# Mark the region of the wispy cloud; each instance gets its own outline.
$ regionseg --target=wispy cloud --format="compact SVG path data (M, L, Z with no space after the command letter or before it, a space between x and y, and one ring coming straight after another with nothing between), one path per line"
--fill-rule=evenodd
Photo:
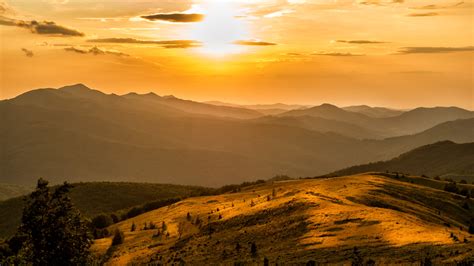
M203 20L204 19L204 15L203 14L191 13L192 14L184 13L155 13L157 14L145 15L141 16L141 18L152 21L164 21L176 23L183 23L198 22Z
M433 4L416 7L411 8L413 9L428 10L441 9L445 9L452 8L460 6L464 4L464 2L460 2L450 5L437 5Z
M386 42L378 41L362 40L338 40L335 42L341 43L358 44L379 44L388 43Z
M440 14L436 12L426 12L422 13L411 13L406 16L415 17L426 17L437 16Z
M78 31L64 26L59 25L54 22L50 21L38 21L34 20L30 21L18 20L4 17L0 16L0 25L7 26L14 26L29 29L32 33L44 35L48 35L68 37L75 37L79 36L80 37L84 36L84 33Z
M236 41L233 43L239 45L254 46L272 46L277 45L276 43L260 41L242 40L238 40L240 41Z
M403 0L359 0L358 3L364 5L371 5L380 6L388 4L400 4L406 2Z
M25 48L20 49L24 52L25 56L29 57L33 57L34 55L33 51L29 50Z
M109 55L120 56L125 57L130 55L123 53L119 51L113 50L107 50L102 48L96 47L86 50L74 47L67 47L63 49L68 52L72 52L80 54L84 54L101 55Z
M467 46L463 47L404 47L400 48L400 49L397 54L425 54L430 53L428 54L439 53L446 53L461 52L465 52L474 51L474 46Z
M131 44L152 44L161 46L165 48L190 48L200 46L200 42L193 40L145 40L130 38L104 38L100 39L91 39L87 42L100 43L108 43Z
M342 57L359 56L364 56L364 54L357 54L346 52L348 53L334 52L323 52L325 51L321 52L312 53L312 55L321 56L333 56Z

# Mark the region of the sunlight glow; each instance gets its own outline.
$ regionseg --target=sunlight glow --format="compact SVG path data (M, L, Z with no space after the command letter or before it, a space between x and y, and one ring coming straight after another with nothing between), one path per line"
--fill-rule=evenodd
M238 7L235 1L215 0L207 0L204 4L197 6L198 5L193 6L193 11L197 11L202 12L205 16L203 21L194 25L191 30L191 38L199 41L204 45L198 50L206 55L219 56L242 52L244 48L232 43L238 40L246 39L246 29L244 23L238 17Z

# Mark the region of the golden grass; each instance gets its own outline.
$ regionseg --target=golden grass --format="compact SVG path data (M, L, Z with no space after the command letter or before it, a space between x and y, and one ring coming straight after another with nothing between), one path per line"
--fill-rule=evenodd
M111 230L118 228L125 233L125 243L114 248L108 261L109 265L123 265L131 263L155 262L168 263L183 261L194 265L209 264L232 264L236 261L259 263L266 257L273 263L304 262L310 259L325 263L349 261L353 247L359 247L364 255L384 263L399 262L415 262L424 256L462 250L464 254L439 257L444 263L454 259L464 259L474 255L472 243L473 237L466 232L466 222L469 218L469 212L459 208L460 202L452 194L421 186L401 182L386 177L370 175L359 175L326 179L304 180L268 183L246 189L239 193L190 198L169 206L152 211L112 226ZM170 236L152 237L158 230L141 230L145 223L153 222L160 228L163 220L167 225ZM95 242L92 250L98 255L105 254L111 239L100 239ZM186 219L188 211L192 217L192 222L198 216L203 222L201 229ZM249 242L257 242L258 255L251 257L249 250ZM138 230L130 232L132 222L136 224ZM178 227L181 223L183 234L179 239ZM419 253L427 249L431 251L429 255ZM242 250L236 251L236 243L242 246ZM276 190L276 197L272 197L272 190ZM209 227L215 231L209 236ZM460 241L454 241L453 234ZM396 257L387 257L389 253ZM462 243L465 239L470 243Z

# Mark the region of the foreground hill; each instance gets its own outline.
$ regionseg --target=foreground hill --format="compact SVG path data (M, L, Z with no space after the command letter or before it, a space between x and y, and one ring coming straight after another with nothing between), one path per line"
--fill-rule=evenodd
M212 190L202 187L184 186L163 184L133 183L93 182L95 183L81 183L73 184L73 188L70 195L73 203L85 216L91 218L102 213L109 213L139 205L152 201L174 198L182 198L194 195L199 195L203 193L207 193ZM17 227L20 223L21 215L24 204L23 197L17 197L0 202L0 234L0 238L10 236L14 233Z
M408 152L388 161L377 162L363 165L355 166L335 172L336 175L346 175L364 172L376 171L381 172L385 171L407 173L418 175L449 177L458 177L467 180L469 183L474 182L474 143L457 144L450 141L444 141L420 147Z
M118 228L125 233L125 243L111 247L111 238L96 239L93 249L98 258L109 265L138 264L151 263L160 264L185 263L191 265L231 264L238 263L261 265L266 257L270 263L303 265L311 261L318 263L350 263L352 259L360 258L367 262L370 258L377 263L405 264L418 263L426 258L438 264L472 260L474 253L472 246L474 239L466 230L474 213L462 207L465 203L473 208L473 202L467 202L463 197L443 191L417 185L378 175L360 175L327 179L272 182L248 188L238 193L192 198L141 215L111 226L110 231ZM158 224L158 229L142 230L144 224ZM138 230L131 232L132 223ZM161 230L163 221L166 225L166 230Z
M439 141L474 142L474 119L458 120L442 124L417 134L383 140L363 140L366 133L370 137L372 130L365 132L363 127L344 122L332 121L312 117L300 123L301 116L293 123L292 117L282 117L283 122L223 117L220 111L214 115L208 114L210 109L199 104L148 94L144 95L108 95L81 85L55 89L46 89L31 91L13 99L0 102L0 112L3 116L2 125L5 130L0 131L0 165L2 182L25 185L32 185L37 177L44 177L53 183L89 181L127 181L188 184L207 186L218 186L269 177L279 174L294 176L312 176L328 173L348 166L389 159L417 147ZM337 112L351 113L354 118L371 119L364 115L341 110ZM181 103L175 104L161 104L168 101ZM328 111L338 107L327 106Z

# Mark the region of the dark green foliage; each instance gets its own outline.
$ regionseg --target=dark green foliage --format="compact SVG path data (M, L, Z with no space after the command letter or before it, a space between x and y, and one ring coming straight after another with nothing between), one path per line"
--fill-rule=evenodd
M451 182L447 184L446 183L444 190L448 192L454 193L458 193L459 192L458 188L456 184L456 182Z
M352 266L362 266L363 264L363 259L360 253L360 252L357 247L354 247L352 257Z
M18 255L28 264L37 265L85 265L89 260L89 249L92 242L90 236L87 225L78 210L74 208L68 195L71 186L66 183L56 188L54 192L50 191L47 180L39 179L36 190L27 198L26 205L23 211L22 220L16 237L25 238Z
M92 219L92 224L95 228L102 229L107 227L114 223L113 218L112 220L111 216L104 214L100 214Z
M112 246L114 246L122 244L124 241L124 236L122 232L118 229L116 229L114 235L113 239L112 240Z

